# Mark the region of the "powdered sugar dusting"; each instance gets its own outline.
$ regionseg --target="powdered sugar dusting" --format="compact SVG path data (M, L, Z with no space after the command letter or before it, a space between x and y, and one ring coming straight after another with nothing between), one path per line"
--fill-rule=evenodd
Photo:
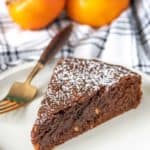
M98 91L102 86L109 86L113 84L119 80L122 76L125 76L129 74L129 73L132 74L130 71L119 66L110 65L97 60L91 60L72 58L68 58L60 61L55 68L52 78L47 90L46 95L45 102L44 100L45 105L51 105L49 104L57 105L62 104L64 105L69 104L73 101L77 99L81 98L85 95L90 95L94 92Z

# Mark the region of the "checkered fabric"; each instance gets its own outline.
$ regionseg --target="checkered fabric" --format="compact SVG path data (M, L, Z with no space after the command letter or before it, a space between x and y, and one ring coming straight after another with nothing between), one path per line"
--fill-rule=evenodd
M80 25L74 22L74 28L70 39L65 47L63 47L60 53L58 53L57 57L67 57L69 56L74 57L95 58L99 58L103 60L117 63L123 65L132 67L137 69L148 74L150 73L150 0L132 0L130 7L125 11L114 21L110 25L95 29L85 25ZM41 52L56 33L71 21L63 15L52 24L45 29L38 31L21 30L11 19L8 14L7 9L4 3L4 0L1 0L0 3L1 8L0 9L0 72L4 71L10 68L23 63L36 60L39 58Z

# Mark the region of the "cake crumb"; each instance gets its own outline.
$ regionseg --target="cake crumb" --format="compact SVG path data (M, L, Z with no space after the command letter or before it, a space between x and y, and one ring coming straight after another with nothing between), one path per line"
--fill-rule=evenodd
M80 127L76 126L74 127L74 131L79 132L79 128Z
M96 107L95 112L98 116L100 112L100 110L101 109L97 108Z
M90 125L91 130L93 128L95 127L92 125Z

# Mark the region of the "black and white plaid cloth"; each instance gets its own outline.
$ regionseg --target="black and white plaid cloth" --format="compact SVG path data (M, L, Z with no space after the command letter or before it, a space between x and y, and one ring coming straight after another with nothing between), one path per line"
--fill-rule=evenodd
M132 67L137 69L148 74L150 73L150 0L134 0L129 8L124 12L111 24L98 29L94 29L88 26L78 24L74 22L74 29L71 37L68 43L56 57L67 56L90 58L100 58L108 62L112 62L123 65ZM69 20L64 17L58 19L51 25L47 28L43 30L37 31L26 31L19 28L16 24L12 22L9 16L5 5L4 0L0 0L0 58L0 72L7 70L7 69L20 64L26 62L32 61L38 59L42 51L58 30L68 24Z

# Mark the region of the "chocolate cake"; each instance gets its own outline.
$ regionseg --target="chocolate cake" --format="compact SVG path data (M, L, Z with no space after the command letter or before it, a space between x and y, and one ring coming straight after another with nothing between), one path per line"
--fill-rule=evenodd
M38 113L38 117L33 127L32 132L32 142L36 150L50 150L54 147L76 136L81 134L86 131L93 128L102 123L116 116L133 108L136 108L140 102L141 96L141 78L138 74L131 71L121 66L113 65L108 64L101 61L95 60L91 60L72 58L68 58L66 59L61 59L57 64L55 68L46 92L45 97L42 103Z

